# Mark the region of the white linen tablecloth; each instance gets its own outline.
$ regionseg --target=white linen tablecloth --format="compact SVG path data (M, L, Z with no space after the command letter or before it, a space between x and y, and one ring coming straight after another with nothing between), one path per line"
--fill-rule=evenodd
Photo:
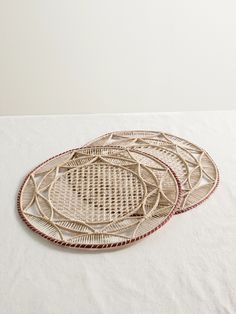
M109 114L92 115L0 117L0 172L1 210L0 229L1 243L0 266L1 277L0 286L0 314L63 314L67 313L100 314L147 314L151 313L166 314L236 314L236 147L236 111L223 112L159 113L113 115ZM16 208L16 197L23 178L30 170L46 159L63 151L82 145L105 132L124 129L139 129L162 130L187 139L206 149L218 165L221 179L219 186L213 195L202 205L186 213L175 216L159 231L132 246L115 251L97 253L72 250L58 247L32 233L19 219Z

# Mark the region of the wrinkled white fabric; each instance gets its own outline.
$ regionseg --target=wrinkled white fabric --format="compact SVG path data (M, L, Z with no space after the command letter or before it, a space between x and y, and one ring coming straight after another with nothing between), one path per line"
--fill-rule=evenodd
M0 176L1 210L0 229L1 243L0 266L1 277L0 292L0 313L5 314L63 314L67 313L100 314L121 314L125 313L146 314L152 313L165 314L236 314L236 170L236 111L226 112L156 113L141 114L50 116L0 117ZM16 208L16 198L18 189L23 178L31 169L50 157L61 152L81 145L105 132L123 129L139 129L162 130L184 137L206 149L214 159L220 170L221 180L218 189L204 204L188 212L174 217L159 231L132 246L115 251L98 253L77 251L58 247L32 233L19 219Z

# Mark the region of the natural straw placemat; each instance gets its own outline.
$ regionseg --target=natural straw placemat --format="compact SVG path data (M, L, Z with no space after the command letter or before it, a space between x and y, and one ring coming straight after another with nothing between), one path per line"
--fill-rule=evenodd
M93 140L84 146L103 145L108 145L130 147L135 146L136 149L150 153L164 161L167 164L177 173L181 180L181 173L177 170L183 171L184 167L180 168L180 159L184 163L186 168L184 171L181 182L181 186L183 190L181 206L175 213L178 214L191 209L199 205L209 197L215 189L219 181L219 175L217 167L212 159L206 151L186 140L170 134L154 131L118 131L103 135ZM160 149L166 149L176 154L167 158L167 153ZM148 148L144 147L148 145L152 145ZM156 151L154 148L156 145Z
M129 244L145 237L158 229L167 222L179 205L180 199L180 184L173 171L161 161L145 153L130 149L125 149L114 147L92 147L71 150L54 157L40 165L27 176L20 190L18 198L18 209L21 217L28 227L46 239L63 246L75 248L100 249L115 248Z

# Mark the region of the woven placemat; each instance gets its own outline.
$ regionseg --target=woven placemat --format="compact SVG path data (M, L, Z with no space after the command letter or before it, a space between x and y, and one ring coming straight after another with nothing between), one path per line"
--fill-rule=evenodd
M176 214L184 212L197 206L207 199L210 196L217 186L219 181L219 173L217 167L212 159L207 152L198 146L184 139L167 133L154 131L118 131L103 135L93 140L84 146L103 145L108 145L130 147L135 146L136 149L150 153L164 161L167 164L176 172L181 181L181 186L183 191L181 205ZM176 155L168 156L167 152L160 149L166 149L173 152ZM179 167L181 163L183 167ZM185 171L183 165L185 163Z
M60 245L73 248L98 249L117 248L141 239L155 231L167 222L179 205L180 199L180 184L174 172L161 161L145 153L131 149L126 149L114 147L90 147L71 150L54 157L35 168L26 178L20 190L18 198L18 210L21 217L28 227L46 239Z

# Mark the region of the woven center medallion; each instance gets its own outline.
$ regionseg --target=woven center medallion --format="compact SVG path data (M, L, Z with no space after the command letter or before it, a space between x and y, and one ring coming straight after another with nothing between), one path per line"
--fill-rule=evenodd
M138 208L142 202L144 191L143 185L140 179L132 172L117 166L110 165L101 163L102 164L94 164L75 168L63 174L52 184L49 195L50 200L56 211L67 218L75 220L83 220L89 223L97 223L108 222L125 215L133 211Z
M25 179L18 196L18 210L23 221L35 232L39 234L44 238L60 245L72 248L99 249L117 248L138 241L154 232L164 225L172 215L180 202L180 185L175 175L167 165L158 159L143 152L132 149L126 149L118 147L105 146L74 149L56 156L43 163L33 170Z
M199 205L211 195L217 186L219 181L219 173L215 163L206 151L194 144L182 138L166 133L154 131L144 131L121 131L105 134L87 144L86 146L109 145L114 146L132 147L137 150L145 152L162 160L175 171L181 182L181 186L183 191L181 199L181 204L175 213L178 214L191 209Z

